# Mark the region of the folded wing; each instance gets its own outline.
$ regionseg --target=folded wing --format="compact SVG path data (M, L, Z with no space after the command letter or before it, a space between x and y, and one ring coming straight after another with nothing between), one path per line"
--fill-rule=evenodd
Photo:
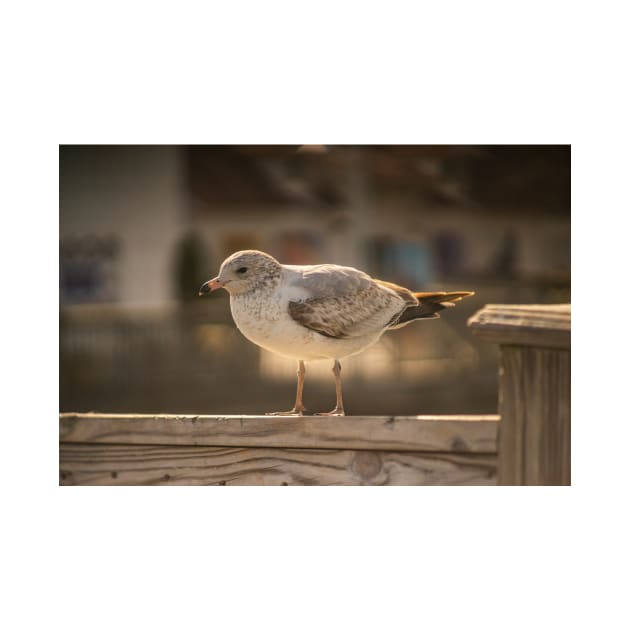
M418 301L408 290L393 284L379 281L356 269L331 265L320 265L302 269L297 275L292 285L305 296L301 299L289 301L288 309L291 316L297 323L328 337L339 338L359 337L381 331L397 320L407 307L417 305Z

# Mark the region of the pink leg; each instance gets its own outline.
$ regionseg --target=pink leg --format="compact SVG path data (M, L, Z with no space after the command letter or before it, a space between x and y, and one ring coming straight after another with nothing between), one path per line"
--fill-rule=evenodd
M341 366L339 361L335 358L333 369L333 373L335 377L336 389L336 405L332 412L315 414L322 416L345 416L345 414L342 397L341 376Z
M296 399L294 407L292 410L285 412L270 412L265 415L290 416L296 415L298 416L302 416L306 410L303 404L302 399L305 376L305 367L304 362L301 360L298 361L297 380L297 388Z

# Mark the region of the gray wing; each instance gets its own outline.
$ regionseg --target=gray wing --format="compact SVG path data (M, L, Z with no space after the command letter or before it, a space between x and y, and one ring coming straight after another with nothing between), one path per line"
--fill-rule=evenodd
M289 299L288 309L291 316L297 323L326 336L337 338L357 337L380 331L397 319L407 306L418 303L412 294L405 289L375 280L363 272L352 268L333 265L320 265L307 268L295 268L298 273L291 286L302 296L298 299Z

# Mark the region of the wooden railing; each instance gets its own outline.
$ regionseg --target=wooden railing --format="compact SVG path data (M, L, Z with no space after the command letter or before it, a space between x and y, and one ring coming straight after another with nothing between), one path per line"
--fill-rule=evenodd
M339 418L320 417L147 415L60 413L60 484L65 485L474 485L559 485L570 484L570 309L569 305L531 306L488 305L468 321L473 333L500 346L499 415L427 416L354 416Z
M457 484L494 485L496 481L498 416L342 417L204 416L60 414L60 483L64 485L135 485L139 484L202 485L432 485Z

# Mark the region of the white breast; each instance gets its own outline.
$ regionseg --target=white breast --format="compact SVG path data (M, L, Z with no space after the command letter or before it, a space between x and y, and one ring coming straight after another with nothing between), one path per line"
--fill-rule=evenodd
M381 337L381 332L359 338L337 339L326 337L299 324L292 319L288 311L288 302L303 297L296 295L284 287L265 293L257 292L230 296L230 305L233 318L240 332L250 341L272 352L291 358L306 360L341 358L359 352L377 341Z

